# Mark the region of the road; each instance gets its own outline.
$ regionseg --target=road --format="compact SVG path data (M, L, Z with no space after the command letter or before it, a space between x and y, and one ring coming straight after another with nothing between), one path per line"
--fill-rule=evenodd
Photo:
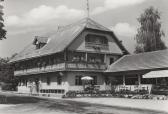
M0 107L0 114L168 114L166 113L153 111L136 109L127 108L108 106L96 104L85 103L81 102L73 101L62 99L46 99L33 97L23 96L11 95L6 94L8 95L0 95L1 102Z

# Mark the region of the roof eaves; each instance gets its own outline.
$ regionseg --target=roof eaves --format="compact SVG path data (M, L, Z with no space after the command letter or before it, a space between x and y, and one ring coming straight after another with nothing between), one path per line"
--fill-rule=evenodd
M110 71L111 67L112 67L119 62L124 59L127 55L125 55L123 56L116 61L108 67L108 69L104 72L112 72Z
M76 39L83 31L85 28L86 27L83 27L80 32L76 35L75 36L73 40L65 47L62 51L66 50Z
M125 53L126 54L131 54L129 52L124 46L118 39L114 33L115 32L111 31L112 35L113 35L116 42Z

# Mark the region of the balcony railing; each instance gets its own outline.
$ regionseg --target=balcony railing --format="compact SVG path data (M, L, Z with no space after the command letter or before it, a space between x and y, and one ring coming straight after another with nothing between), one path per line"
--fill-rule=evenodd
M70 69L74 70L72 69L79 70L105 70L106 69L106 65L103 63L92 63L82 62L84 63L76 62L67 62L66 64L66 68L72 70Z
M70 70L79 70L94 71L92 70L97 71L101 71L106 70L106 65L103 63L95 63L79 62L62 62L64 63L53 64L55 65L50 65L43 67L34 68L30 68L22 70L18 70L14 71L14 75L16 76L23 75L35 74L42 73L53 72L57 71Z
M86 42L85 45L87 47L93 47L104 48L108 48L108 44L96 43L90 42Z

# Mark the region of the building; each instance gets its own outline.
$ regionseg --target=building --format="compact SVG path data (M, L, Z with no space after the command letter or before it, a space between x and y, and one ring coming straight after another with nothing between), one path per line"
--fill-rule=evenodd
M105 90L106 88L105 78L104 71L107 70L108 66L121 57L126 54L128 54L128 52L117 38L112 31L105 27L90 19L91 18L87 18L73 24L62 27L59 28L56 33L48 37L44 36L36 36L33 42L27 47L12 59L10 62L15 67L14 75L18 77L20 81L18 87L18 92L31 93L51 93L49 94L55 93L62 94L70 90L83 90L82 82L81 77L85 76L89 76L93 77L92 84L97 85L100 90Z
M113 77L116 81L116 87L115 89L119 91L120 90L124 89L125 90L129 90L133 91L138 90L148 90L150 93L152 86L159 85L159 88L163 89L167 91L168 91L168 49L167 49L165 50L164 50L149 52L137 54L130 55L126 55L122 57L118 60L112 64L106 72L106 76L109 78Z

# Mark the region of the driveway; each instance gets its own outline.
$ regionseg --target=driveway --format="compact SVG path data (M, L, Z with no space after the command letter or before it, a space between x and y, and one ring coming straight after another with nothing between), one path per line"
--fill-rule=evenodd
M34 97L25 96L21 96L10 94L0 94L1 103L0 106L0 114L168 114L163 112L158 112L154 111L137 109L129 108L124 108L120 107L103 105L90 103L76 101L61 99L46 99Z

